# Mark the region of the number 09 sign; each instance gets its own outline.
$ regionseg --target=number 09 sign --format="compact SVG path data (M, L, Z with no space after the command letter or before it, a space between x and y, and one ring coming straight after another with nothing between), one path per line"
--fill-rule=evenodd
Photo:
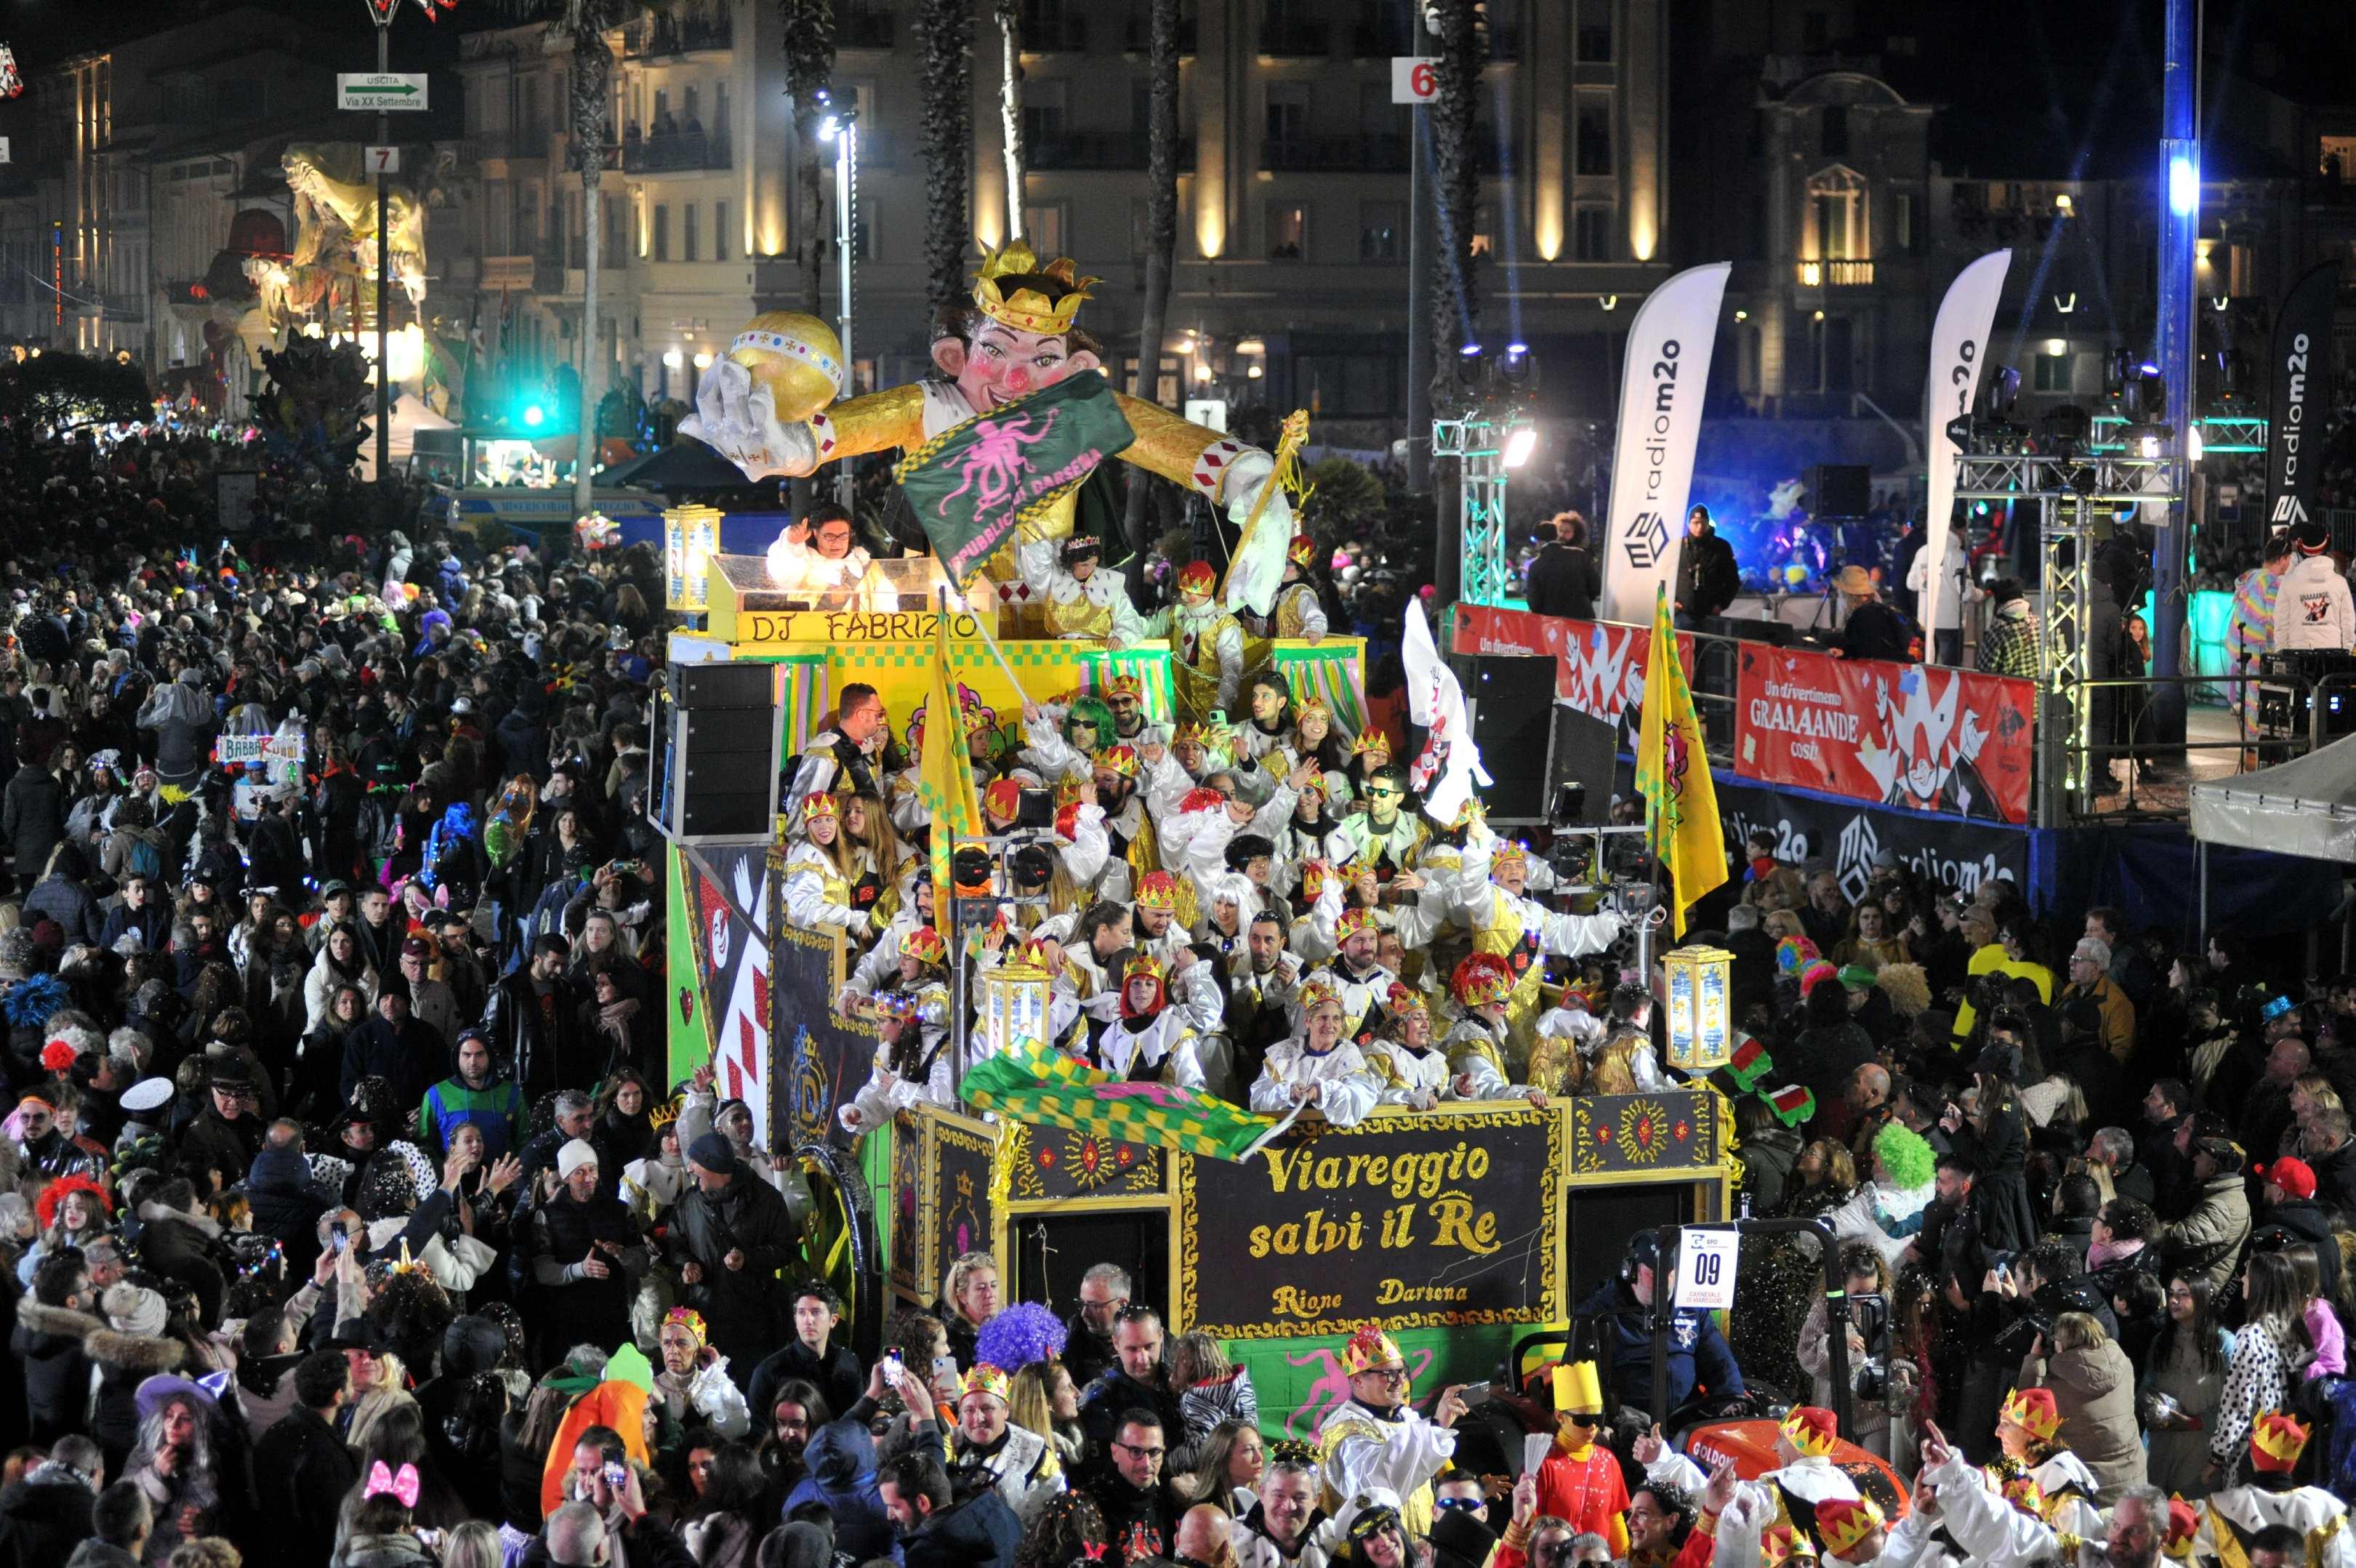
M1686 1229L1682 1235L1681 1254L1673 1305L1677 1309L1722 1310L1732 1308L1739 1249L1739 1233L1730 1230Z

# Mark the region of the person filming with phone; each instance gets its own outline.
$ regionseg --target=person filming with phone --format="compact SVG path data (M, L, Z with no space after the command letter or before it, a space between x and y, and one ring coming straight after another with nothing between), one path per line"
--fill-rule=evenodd
M586 1428L574 1447L565 1487L569 1500L548 1517L541 1532L550 1561L573 1568L692 1568L695 1561L677 1534L648 1510L640 1474L628 1459L619 1434L606 1426Z

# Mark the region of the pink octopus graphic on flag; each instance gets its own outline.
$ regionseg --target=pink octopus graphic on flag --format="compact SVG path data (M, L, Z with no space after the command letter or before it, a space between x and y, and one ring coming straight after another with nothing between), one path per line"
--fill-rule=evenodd
M936 514L947 518L950 502L971 490L977 513L998 507L1014 494L1025 471L1027 449L1047 437L1061 411L1050 408L1040 420L1028 413L1019 418L985 424L959 465L960 485L940 500Z

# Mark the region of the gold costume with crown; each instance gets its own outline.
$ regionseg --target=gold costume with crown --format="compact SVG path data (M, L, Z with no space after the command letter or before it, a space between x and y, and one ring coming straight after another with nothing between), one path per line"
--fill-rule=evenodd
M821 463L896 448L915 448L976 415L952 381L930 380L851 398L809 418ZM1050 335L1069 332L1096 277L1080 276L1070 257L1058 257L1043 266L1025 242L1018 239L985 253L971 299L981 314L1019 331ZM1206 426L1195 424L1157 404L1115 391L1116 403L1135 435L1118 458L1218 501L1221 482L1237 456L1251 449ZM1072 532L1076 498L1075 491L1017 527L1016 542L1024 544L1057 540ZM1001 288L1000 279L1042 275L1065 285L1068 291L1052 303L1035 287Z

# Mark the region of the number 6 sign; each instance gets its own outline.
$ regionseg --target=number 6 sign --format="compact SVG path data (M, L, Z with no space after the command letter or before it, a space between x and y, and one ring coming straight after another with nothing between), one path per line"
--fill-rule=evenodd
M1392 102L1396 104L1416 105L1430 103L1437 95L1436 62L1431 57L1392 57L1391 63Z

